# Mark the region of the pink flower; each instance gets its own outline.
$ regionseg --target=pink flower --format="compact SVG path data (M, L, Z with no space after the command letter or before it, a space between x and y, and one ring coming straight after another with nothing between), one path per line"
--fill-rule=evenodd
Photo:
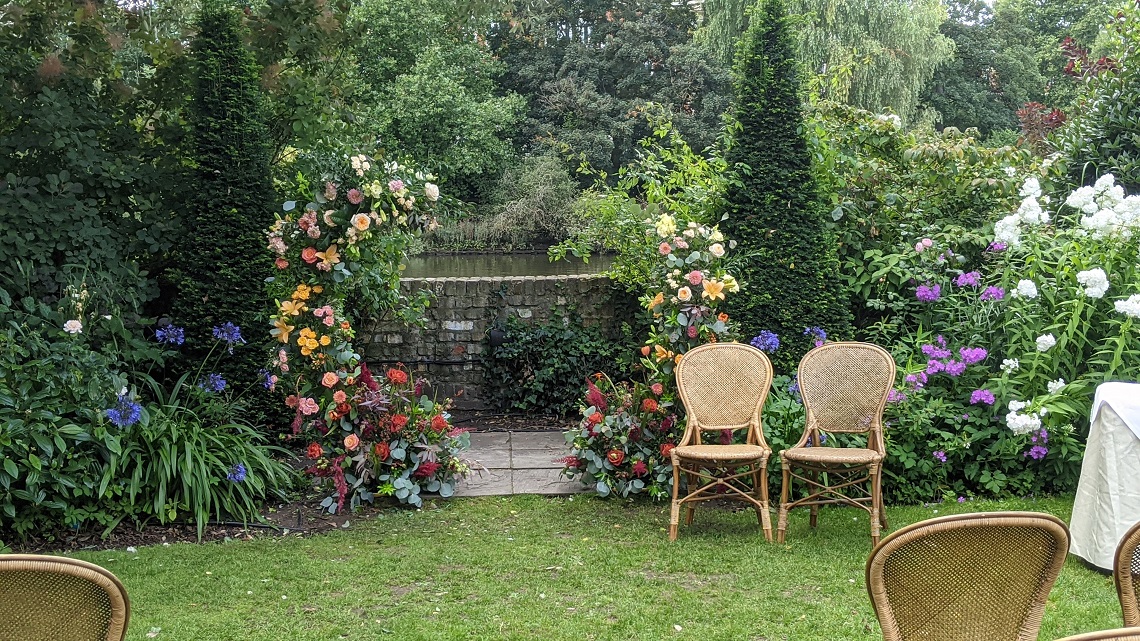
M301 251L301 258L307 263L312 264L318 261L317 250L313 247L307 247Z
M928 238L925 238L921 240L921 244L926 248L931 248L933 243L932 240Z
M651 391L656 395L660 396L664 390L662 383L653 383L650 387Z
M405 187L403 182L398 179L392 179L388 184L390 191L394 193L402 191Z
M319 404L312 398L305 397L300 399L298 406L302 414L307 415L315 414L319 412Z
M690 284L695 286L700 285L703 280L703 274L698 270L694 270L686 275L686 278Z
M356 189L350 189L347 195L347 198L350 203L354 205L359 205L363 200L363 194L360 190Z
M344 442L345 447L348 451L352 451L356 450L360 443L359 437L354 433L345 437Z
M690 339L694 339L698 337L699 331L698 327L695 325L690 325L687 329L687 334Z
M275 261L275 265L279 270L283 270L289 268L289 262L283 258L277 258Z
M659 251L661 255L668 255L671 253L672 249L671 245L666 242L662 242L659 246Z
M338 375L334 372L327 372L322 376L321 383L325 388L331 388L335 386L340 380Z
M332 201L336 199L337 195L337 189L335 184L331 182L326 182L324 190L324 196L327 200Z
M634 475L639 477L645 475L648 471L647 466L644 461L639 460L634 463L632 467L632 471Z
M925 248L921 242L918 242L914 247L916 253L922 253L925 249Z

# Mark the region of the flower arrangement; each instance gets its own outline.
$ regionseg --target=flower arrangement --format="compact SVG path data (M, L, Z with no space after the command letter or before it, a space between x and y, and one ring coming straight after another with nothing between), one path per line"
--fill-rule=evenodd
M308 453L319 453L309 471L318 476L331 479L336 490L323 504L333 512L373 499L372 483L378 484L377 493L394 495L401 502L419 505L421 490L449 493L465 468L453 455L466 447L466 439L447 426L449 402L436 403L420 396L406 370L393 369L383 386L375 381L353 346L356 331L344 304L350 293L361 303L356 312L412 315L424 302L406 300L399 292L399 268L412 234L435 224L433 212L442 197L431 177L400 164L358 155L351 157L340 182L326 181L313 195L313 199L298 212L296 201L286 202L266 238L274 254L277 273L268 287L276 307L270 332L280 345L270 365L270 388L282 387L294 416L291 426L292 436L311 440ZM397 429L389 429L401 421L408 421Z

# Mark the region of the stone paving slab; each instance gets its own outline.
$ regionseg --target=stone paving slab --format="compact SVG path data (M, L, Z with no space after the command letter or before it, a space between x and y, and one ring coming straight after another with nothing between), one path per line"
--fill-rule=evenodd
M562 465L556 461L570 452L561 432L484 432L471 434L471 448L464 457L473 462L471 475L457 487L456 496L477 496L523 494L570 494L586 491L580 482L566 480L560 476Z

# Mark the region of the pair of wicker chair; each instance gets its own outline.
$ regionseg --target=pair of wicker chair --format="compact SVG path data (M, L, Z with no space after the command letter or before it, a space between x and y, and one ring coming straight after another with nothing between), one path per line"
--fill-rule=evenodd
M0 639L7 641L121 641L125 640L130 611L130 603L124 586L111 572L93 564L69 558L37 555L0 555Z
M908 526L888 536L872 552L866 564L866 584L885 641L1036 641L1048 595L1062 569L1069 545L1069 529L1057 518L1046 514L1005 512L957 515L938 518ZM1077 635L1060 641L1140 641L1140 551L1140 523L1128 532L1117 547L1114 575L1126 628Z
M808 352L799 365L798 382L806 413L806 429L797 444L780 452L783 477L777 534L779 542L784 542L788 511L797 507L811 508L810 525L815 528L819 505L844 504L861 508L870 513L872 539L875 544L887 522L882 506L881 473L885 452L882 419L887 397L895 381L895 363L889 353L875 345L856 342L831 342ZM669 533L670 540L677 539L681 508L687 507L686 524L691 526L697 502L724 497L739 498L752 504L767 541L773 540L767 479L767 464L772 452L765 439L760 417L773 377L772 365L764 353L750 346L734 343L718 343L693 348L682 357L676 370L679 393L687 413L687 426L680 443L670 452L674 478ZM866 447L821 447L827 433L866 434ZM746 430L745 444L705 444L704 433ZM807 484L807 495L797 499L790 499L793 480ZM687 494L680 494L680 476L688 478Z

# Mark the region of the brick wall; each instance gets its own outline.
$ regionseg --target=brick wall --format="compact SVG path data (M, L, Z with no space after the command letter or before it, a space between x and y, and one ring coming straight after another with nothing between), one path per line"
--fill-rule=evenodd
M408 278L400 281L406 295L424 288L432 292L433 300L427 311L427 322L423 328L407 327L396 321L362 322L361 348L367 362L379 368L401 361L419 376L427 376L439 398L448 397L455 399L457 408L484 409L482 358L487 346L486 335L496 320L510 315L536 323L546 322L555 314L565 314L572 306L586 325L601 324L608 328L615 323L613 296L616 290L609 278L594 275L527 276L460 278Z

